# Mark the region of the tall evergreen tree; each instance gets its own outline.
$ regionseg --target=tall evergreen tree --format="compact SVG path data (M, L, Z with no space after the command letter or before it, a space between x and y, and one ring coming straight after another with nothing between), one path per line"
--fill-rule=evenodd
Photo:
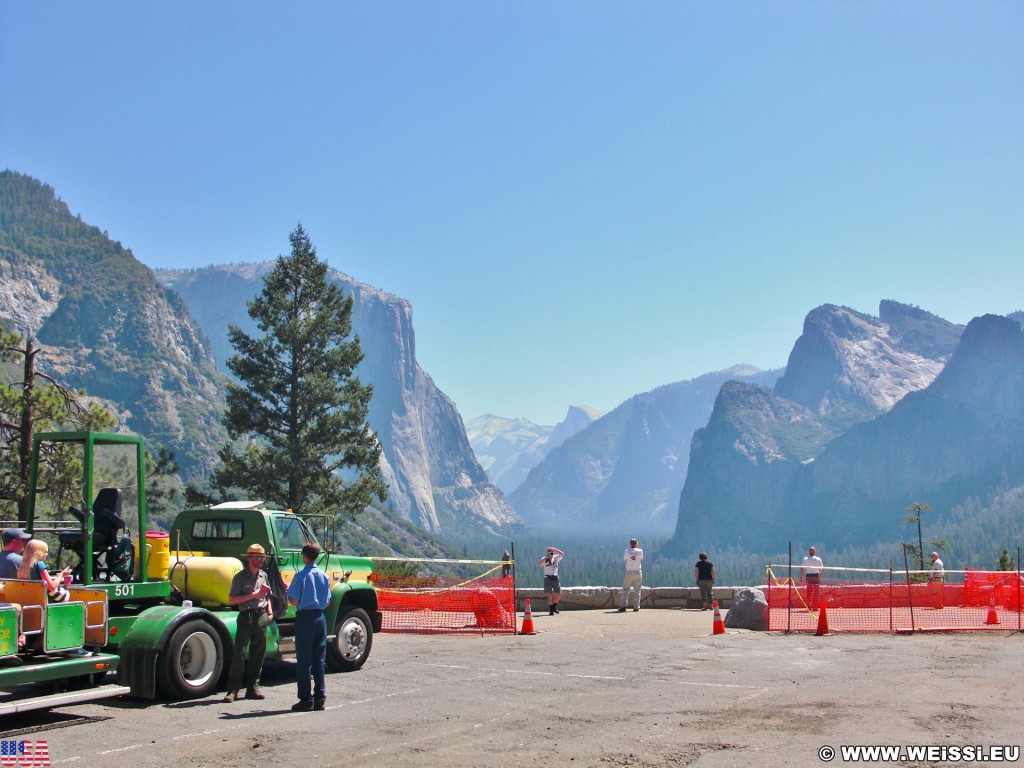
M263 335L254 339L235 326L229 326L229 339L236 352L227 365L240 383L230 385L224 422L233 441L220 451L222 465L213 473L213 483L226 498L233 488L285 506L298 513L341 513L352 518L376 497L383 502L388 492L378 466L381 448L366 419L373 387L363 385L353 372L363 357L358 337L351 338L353 300L327 279L327 265L318 259L315 248L300 224L290 236L291 255L279 257L273 270L267 275L261 295L248 304L248 310Z
M904 517L904 525L916 525L917 531L917 543L904 544L908 557L917 559L918 570L925 571L925 565L924 544L922 530L923 515L933 512L928 504L921 502L916 502L904 510L908 513ZM946 549L947 543L944 539L930 540L929 544L940 550ZM917 574L918 579L923 580L927 577L923 574Z
M29 469L34 437L37 432L60 429L103 429L117 424L112 415L95 402L90 402L83 391L74 391L41 369L37 363L42 350L31 337L23 338L16 334L0 332L0 363L10 363L16 366L0 384L0 504L3 509L6 501L16 504L18 521L27 521ZM66 448L50 445L43 452L37 483L56 498L75 501L80 493L76 473L69 471L71 458Z

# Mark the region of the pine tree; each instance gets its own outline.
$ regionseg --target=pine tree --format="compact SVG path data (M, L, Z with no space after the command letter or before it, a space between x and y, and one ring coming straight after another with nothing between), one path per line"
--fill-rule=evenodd
M908 543L904 545L908 558L914 558L918 560L918 571L925 571L924 552L924 544L922 530L923 516L931 512L931 508L927 503L916 502L904 510L908 513L904 517L904 525L916 525L917 531L917 544ZM927 542L940 550L944 550L948 543L943 539L939 539ZM923 573L915 574L914 580L923 580L927 577Z
M358 337L351 338L353 300L327 279L327 264L318 260L315 248L300 224L290 236L291 255L280 257L265 280L261 295L247 305L263 336L254 339L232 324L228 338L237 353L227 363L239 383L229 385L224 423L233 441L220 451L222 465L214 472L213 483L225 499L233 488L271 502L282 504L297 513L339 513L352 518L376 497L382 502L388 493L379 468L380 446L366 420L373 387L363 385L353 372L363 357Z
M1016 570L1016 562L1009 554L1008 550L1004 548L999 557L997 563L997 569L1000 571L1012 571Z
M0 333L0 362L14 364L18 373L10 382L0 383L0 499L17 504L17 519L23 523L27 520L29 469L34 437L37 432L60 429L102 429L112 427L116 422L113 416L95 402L90 402L83 391L74 391L47 373L38 364L42 350L31 337L23 338L16 334ZM41 458L37 483L53 496L66 502L77 500L80 494L78 474L71 470L73 460L66 446L46 446Z

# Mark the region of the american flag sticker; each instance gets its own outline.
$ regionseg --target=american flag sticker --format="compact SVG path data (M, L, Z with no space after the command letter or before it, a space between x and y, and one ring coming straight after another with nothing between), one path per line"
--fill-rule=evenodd
M0 765L5 767L18 766L25 768L32 766L51 766L50 762L47 741L43 740L32 741L24 740L0 740Z

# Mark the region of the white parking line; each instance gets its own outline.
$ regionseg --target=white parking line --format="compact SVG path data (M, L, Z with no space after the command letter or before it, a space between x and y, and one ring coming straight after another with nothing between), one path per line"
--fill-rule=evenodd
M116 754L143 748L144 744L136 744L114 749L97 752L98 755L105 755Z
M423 666L448 669L453 669L514 675L533 675L617 681L623 681L631 679L627 677L613 676L590 675L531 670L471 667L470 666L413 662ZM741 689L757 691L758 695L766 690L761 686L704 682L678 681L661 681L685 686L734 689Z
M589 679L609 680L616 681L624 681L630 679L626 677L616 676L584 675L580 674L551 672L532 670L519 670L496 668L485 668L454 665L420 663L418 665L438 668L457 669L472 671L493 672L515 675L531 674L533 675Z

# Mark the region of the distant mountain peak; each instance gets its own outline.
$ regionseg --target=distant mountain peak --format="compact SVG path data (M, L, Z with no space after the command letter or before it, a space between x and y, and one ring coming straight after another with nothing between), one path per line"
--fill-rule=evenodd
M552 429L548 442L547 451L559 446L571 437L584 429L599 418L604 415L603 411L593 406L583 405L585 406L569 406L565 418Z
M749 364L741 363L722 370L710 375L718 376L721 375L732 376L740 378L750 378L762 373L762 369Z
M605 411L593 405L587 404L582 404L578 405L570 405L568 409L566 418L575 411L581 411L593 421L599 418L605 414Z
M785 373L776 386L776 393L824 416L860 420L888 411L908 393L928 386L940 372L959 337L960 328L924 311L888 300L882 303L888 322L847 307L830 304L823 305L808 313L801 336L794 345Z
M1008 317L990 314L971 319L964 331L960 344L945 369L936 380L933 389L942 394L966 391L985 394L986 398L997 399L996 392L1006 390L1020 392L1024 384L1019 378L1024 370L1024 336L1021 323ZM1018 387L1008 386L1013 380L1018 380Z
M916 306L889 299L880 301L879 308L879 317L883 322L888 323L908 318L917 321L938 321L942 323L947 322L936 315Z
M467 434L477 458L491 479L505 494L510 494L524 482L530 471L546 457L549 452L602 416L604 412L593 405L569 405L565 418L555 426L538 425L525 418L509 418L488 414L472 419L466 423Z

